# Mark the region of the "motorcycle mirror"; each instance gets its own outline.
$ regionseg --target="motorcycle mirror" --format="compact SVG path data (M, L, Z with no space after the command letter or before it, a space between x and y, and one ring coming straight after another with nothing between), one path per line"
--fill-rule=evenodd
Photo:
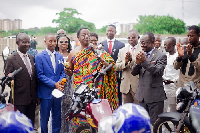
M8 46L7 46L3 49L2 54L2 56L4 60L5 61L9 55L10 51Z
M100 90L99 88L96 88L96 91L97 93L101 91Z
M194 82L192 81L189 82L192 90L193 91L197 88Z

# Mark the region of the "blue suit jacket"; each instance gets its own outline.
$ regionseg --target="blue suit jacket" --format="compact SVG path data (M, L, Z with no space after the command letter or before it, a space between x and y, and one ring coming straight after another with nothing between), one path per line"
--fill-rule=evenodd
M114 44L112 48L111 57L114 59L115 63L118 57L119 49L123 48L124 46L125 48L125 44L117 40L116 41L115 39ZM104 49L108 54L109 52L108 47L107 40L103 41L102 44L104 45Z
M52 92L55 88L54 84L59 81L60 81L66 76L64 71L64 67L62 63L59 63L59 61L64 61L63 56L60 54L56 52L55 53L56 67L55 74L51 61L50 56L49 56L47 51L45 50L44 50L35 57L36 69L36 73L38 80L38 97L40 98L47 99L51 99L52 97Z

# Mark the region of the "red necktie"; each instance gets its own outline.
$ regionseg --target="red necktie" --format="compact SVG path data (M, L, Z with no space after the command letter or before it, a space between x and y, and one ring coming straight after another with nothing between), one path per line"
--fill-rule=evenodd
M109 41L109 48L108 48L110 55L112 51L112 41Z

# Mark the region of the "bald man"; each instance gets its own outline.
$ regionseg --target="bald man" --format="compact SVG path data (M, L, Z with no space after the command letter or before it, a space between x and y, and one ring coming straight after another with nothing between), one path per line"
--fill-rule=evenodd
M20 72L15 76L14 85L14 98L13 103L19 111L27 116L32 122L34 125L35 117L35 109L37 101L36 98L37 97L36 94L37 85L36 78L36 72L34 58L33 56L28 54L27 52L30 47L30 40L29 36L25 33L18 33L16 37L16 43L18 46L18 47L17 51L8 57L6 61L5 68L5 72L6 76L7 74L12 72L15 70L19 69L21 67L23 68L21 72Z
M188 44L188 39L186 38L184 38L180 40L181 46L187 46Z
M130 30L128 34L128 41L129 45L119 50L117 62L116 60L116 71L122 71L122 75L121 82L120 91L122 94L122 102L123 104L128 103L140 103L136 100L135 96L136 90L138 84L138 80L139 80L138 76L133 76L131 73L131 69L135 61L135 56L137 52L138 51L142 50L140 46L141 45L137 45L140 37L138 31L134 30Z
M44 50L35 57L36 66L38 81L38 96L40 99L40 115L41 133L48 133L48 129L47 126L50 114L50 110L52 113L52 132L55 133L60 133L61 123L61 102L62 98L57 98L52 95L52 91L55 89L60 89L58 90L63 91L64 86L59 82L63 79L62 78L66 77L64 70L64 67L62 63L58 63L61 61L64 61L63 56L59 53L55 51L56 43L56 35L52 33L48 33L45 37L44 43L46 44L46 49Z

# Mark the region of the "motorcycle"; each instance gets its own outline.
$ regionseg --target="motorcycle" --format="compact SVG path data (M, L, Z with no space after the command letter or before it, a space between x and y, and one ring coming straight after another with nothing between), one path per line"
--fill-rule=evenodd
M200 102L199 101L195 101L196 103L195 104L191 106L189 111L192 125L197 133L200 133Z
M193 125L192 126L192 121L191 116L189 112L190 108L194 106L196 107L200 107L200 92L198 89L198 87L196 87L198 83L195 84L193 81L190 81L181 88L178 89L176 93L177 93L177 112L166 112L159 115L158 114L158 118L154 124L153 128L153 132L156 133L161 133L165 132L176 133L183 132L192 133L196 133L196 131Z
M66 120L69 121L73 118L76 117L83 119L87 121L87 123L81 124L76 128L76 133L86 132L90 132L94 133L98 131L98 124L100 120L101 119L105 117L111 116L113 112L109 103L107 99L97 99L98 97L97 93L100 91L96 88L98 79L99 78L104 75L105 75L108 70L114 65L110 64L109 66L104 69L99 70L101 71L96 71L91 75L93 75L93 79L94 87L91 89L89 88L87 84L83 83L77 86L73 95L71 108L67 114Z
M1 85L0 92L0 115L1 115L6 112L11 111L17 111L17 110L14 105L10 103L6 104L6 103L5 99L8 95L7 91L6 93L3 93L5 89L5 85L12 80L13 80L14 76L19 73L22 69L22 67L20 67L20 68L11 73L10 73L6 76L4 76L4 77L0 79L1 80L0 85Z

